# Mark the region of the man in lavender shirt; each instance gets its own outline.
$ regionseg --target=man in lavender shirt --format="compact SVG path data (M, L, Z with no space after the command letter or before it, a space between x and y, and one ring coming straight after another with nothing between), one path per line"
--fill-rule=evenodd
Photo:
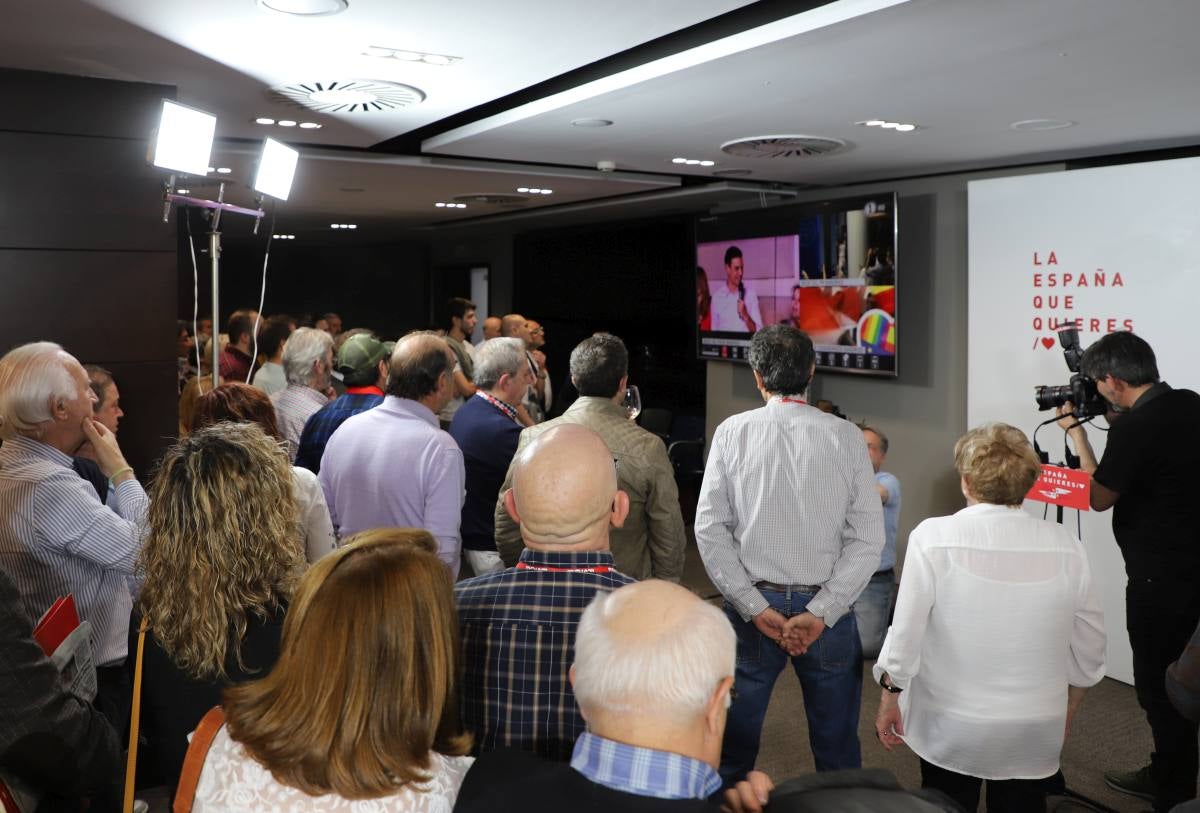
M319 475L335 530L341 538L362 530L393 526L425 528L437 539L439 555L456 579L459 568L461 548L460 521L465 491L465 471L462 453L450 435L439 428L437 414L454 395L453 369L457 360L444 340L432 333L413 333L398 341L391 357L385 399L378 407L348 418L331 436L322 458Z

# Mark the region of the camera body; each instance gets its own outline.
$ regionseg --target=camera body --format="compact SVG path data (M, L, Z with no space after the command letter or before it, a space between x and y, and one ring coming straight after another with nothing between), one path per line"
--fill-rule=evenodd
M1077 328L1060 330L1058 334L1060 343L1064 349L1064 358L1072 375L1067 385L1039 385L1035 387L1035 398L1039 411L1054 409L1069 401L1073 404L1075 415L1080 419L1092 417L1105 414L1109 408L1107 401L1099 394L1095 381L1079 371L1080 362L1084 352L1079 343Z

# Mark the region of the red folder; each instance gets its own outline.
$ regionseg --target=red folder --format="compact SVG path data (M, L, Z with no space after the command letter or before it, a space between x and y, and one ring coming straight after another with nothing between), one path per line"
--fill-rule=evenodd
M80 622L72 593L66 596L58 598L48 611L40 618L32 634L47 656L52 655L65 638L79 626Z

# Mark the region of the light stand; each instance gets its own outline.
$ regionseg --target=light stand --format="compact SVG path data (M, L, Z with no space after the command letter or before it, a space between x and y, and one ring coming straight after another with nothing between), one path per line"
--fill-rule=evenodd
M209 251L211 266L212 316L215 322L219 317L219 299L221 243L220 221L223 211L255 217L254 234L265 213L261 208L245 208L224 202L225 182L218 183L218 193L215 201L174 192L176 172L202 177L207 175L216 125L216 116L164 99L153 151L152 163L171 172L164 189L163 221L168 222L172 203L211 210L211 229L209 235ZM298 159L298 151L268 137L264 142L254 187L257 193L256 204L261 207L264 194L285 201L290 192ZM214 334L211 348L213 387L218 380L220 348Z

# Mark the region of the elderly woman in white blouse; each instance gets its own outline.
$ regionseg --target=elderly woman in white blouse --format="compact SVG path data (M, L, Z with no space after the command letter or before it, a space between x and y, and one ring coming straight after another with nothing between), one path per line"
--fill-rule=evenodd
M904 741L920 758L923 786L943 791L968 810L976 810L983 781L987 780L988 813L1045 811L1048 780L1058 772L1062 746L1083 693L1103 677L1106 642L1102 614L1094 597L1087 556L1081 543L1062 526L1036 518L1022 509L1023 499L1039 474L1039 461L1022 431L1005 424L987 424L966 433L955 445L955 463L968 506L951 516L927 519L911 532L893 621L873 672L882 687L875 732L887 750Z

